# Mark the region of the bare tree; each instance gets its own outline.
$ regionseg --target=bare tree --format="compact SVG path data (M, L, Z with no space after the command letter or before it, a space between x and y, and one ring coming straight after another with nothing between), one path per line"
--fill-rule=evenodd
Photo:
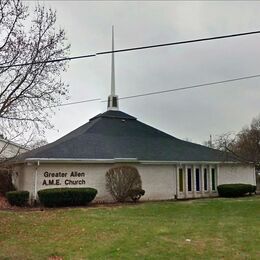
M258 117L253 119L251 124L250 126L243 129L238 133L236 141L233 146L234 151L242 157L247 160L254 163L259 169L260 165L260 117Z
M218 137L214 141L214 147L221 150L227 151L234 154L239 160L246 162L250 162L255 164L256 168L260 169L260 116L253 118L251 125L248 127L244 127L240 132L236 134L232 133L226 133Z
M27 146L30 150L32 150L43 146L48 144L47 140L44 138L40 139L36 139Z
M138 190L144 191L140 189L142 189L142 183L140 175L137 170L136 168L128 166L123 166L121 167L115 167L110 169L106 174L106 187L112 196L116 201L123 202L127 200L128 198L132 196L132 192ZM136 197L136 194L133 194L133 197ZM145 193L143 192L142 196Z
M46 8L37 4L32 16L29 8L25 3L19 0L0 0L0 133L5 135L9 139L15 138L21 142L28 142L28 137L36 134L43 134L45 129L51 127L49 119L53 112L53 107L61 103L62 100L67 97L67 86L61 81L61 74L66 68L66 62L36 63L40 61L45 61L67 57L70 47L66 39L64 29L57 29L56 22L56 12ZM25 66L12 66L16 64L29 64Z

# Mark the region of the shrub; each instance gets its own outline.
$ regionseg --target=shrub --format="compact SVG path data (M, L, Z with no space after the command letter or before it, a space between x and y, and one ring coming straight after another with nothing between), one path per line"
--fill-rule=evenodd
M15 191L15 188L12 182L12 177L11 173L8 172L8 170L0 169L0 194L4 194L3 195L7 192L11 191Z
M39 200L44 206L49 207L71 206L80 206L85 205L91 202L95 197L97 193L97 190L93 188L55 188L51 189L47 189L38 191Z
M130 190L129 195L129 196L134 202L138 201L141 197L142 196L145 194L145 190L138 188L140 189L134 189Z
M251 185L251 190L249 192L250 194L255 193L256 193L256 185Z
M8 201L11 205L20 206L26 206L28 204L29 196L29 192L27 191L9 191L11 192L7 192L6 195Z
M223 184L218 186L217 188L218 190L219 196L224 197L237 197L245 195L245 194L254 192L255 188L254 188L255 186L248 184L241 184L237 183L239 184Z
M120 167L115 167L110 169L106 174L106 187L107 189L115 200L119 202L123 202L130 198L130 192L136 189L142 190L142 184L140 175L137 170L136 168L128 166L122 166Z

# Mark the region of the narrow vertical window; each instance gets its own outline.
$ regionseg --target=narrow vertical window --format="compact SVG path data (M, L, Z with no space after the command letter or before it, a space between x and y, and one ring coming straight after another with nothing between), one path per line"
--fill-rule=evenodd
M195 171L196 177L196 191L200 191L200 169L198 168L197 167Z
M188 185L188 191L192 191L192 170L193 169L189 168L187 170L187 177L188 181L187 179Z
M215 170L213 167L211 170L211 174L212 186L212 190L215 191L216 189L216 175Z
M183 175L183 169L181 168L179 168L179 191L182 192L183 192L184 188Z
M208 177L207 168L204 168L204 190L207 191L208 189Z

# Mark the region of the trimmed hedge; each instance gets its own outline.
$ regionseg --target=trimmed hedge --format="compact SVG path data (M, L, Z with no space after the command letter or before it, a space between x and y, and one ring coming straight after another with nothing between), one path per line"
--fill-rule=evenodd
M53 207L72 206L78 206L85 205L92 201L95 197L97 193L97 190L93 188L52 188L54 189L39 190L38 193L39 199L42 204L47 207Z
M256 190L256 186L249 184L243 184L237 183L239 184L224 184L220 185L217 187L219 195L219 196L224 197L238 197L243 196L248 193L250 194L255 192Z
M26 206L28 204L29 198L29 192L27 191L11 191L6 193L6 196L9 203L14 206Z
M250 194L253 193L257 192L256 191L256 185L251 185L251 189Z

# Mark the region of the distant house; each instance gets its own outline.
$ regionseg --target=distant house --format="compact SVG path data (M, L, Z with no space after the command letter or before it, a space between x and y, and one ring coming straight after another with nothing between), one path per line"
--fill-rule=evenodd
M0 161L3 160L10 158L16 157L17 156L25 152L29 150L27 149L21 145L18 144L14 142L8 140L2 135L0 135Z

